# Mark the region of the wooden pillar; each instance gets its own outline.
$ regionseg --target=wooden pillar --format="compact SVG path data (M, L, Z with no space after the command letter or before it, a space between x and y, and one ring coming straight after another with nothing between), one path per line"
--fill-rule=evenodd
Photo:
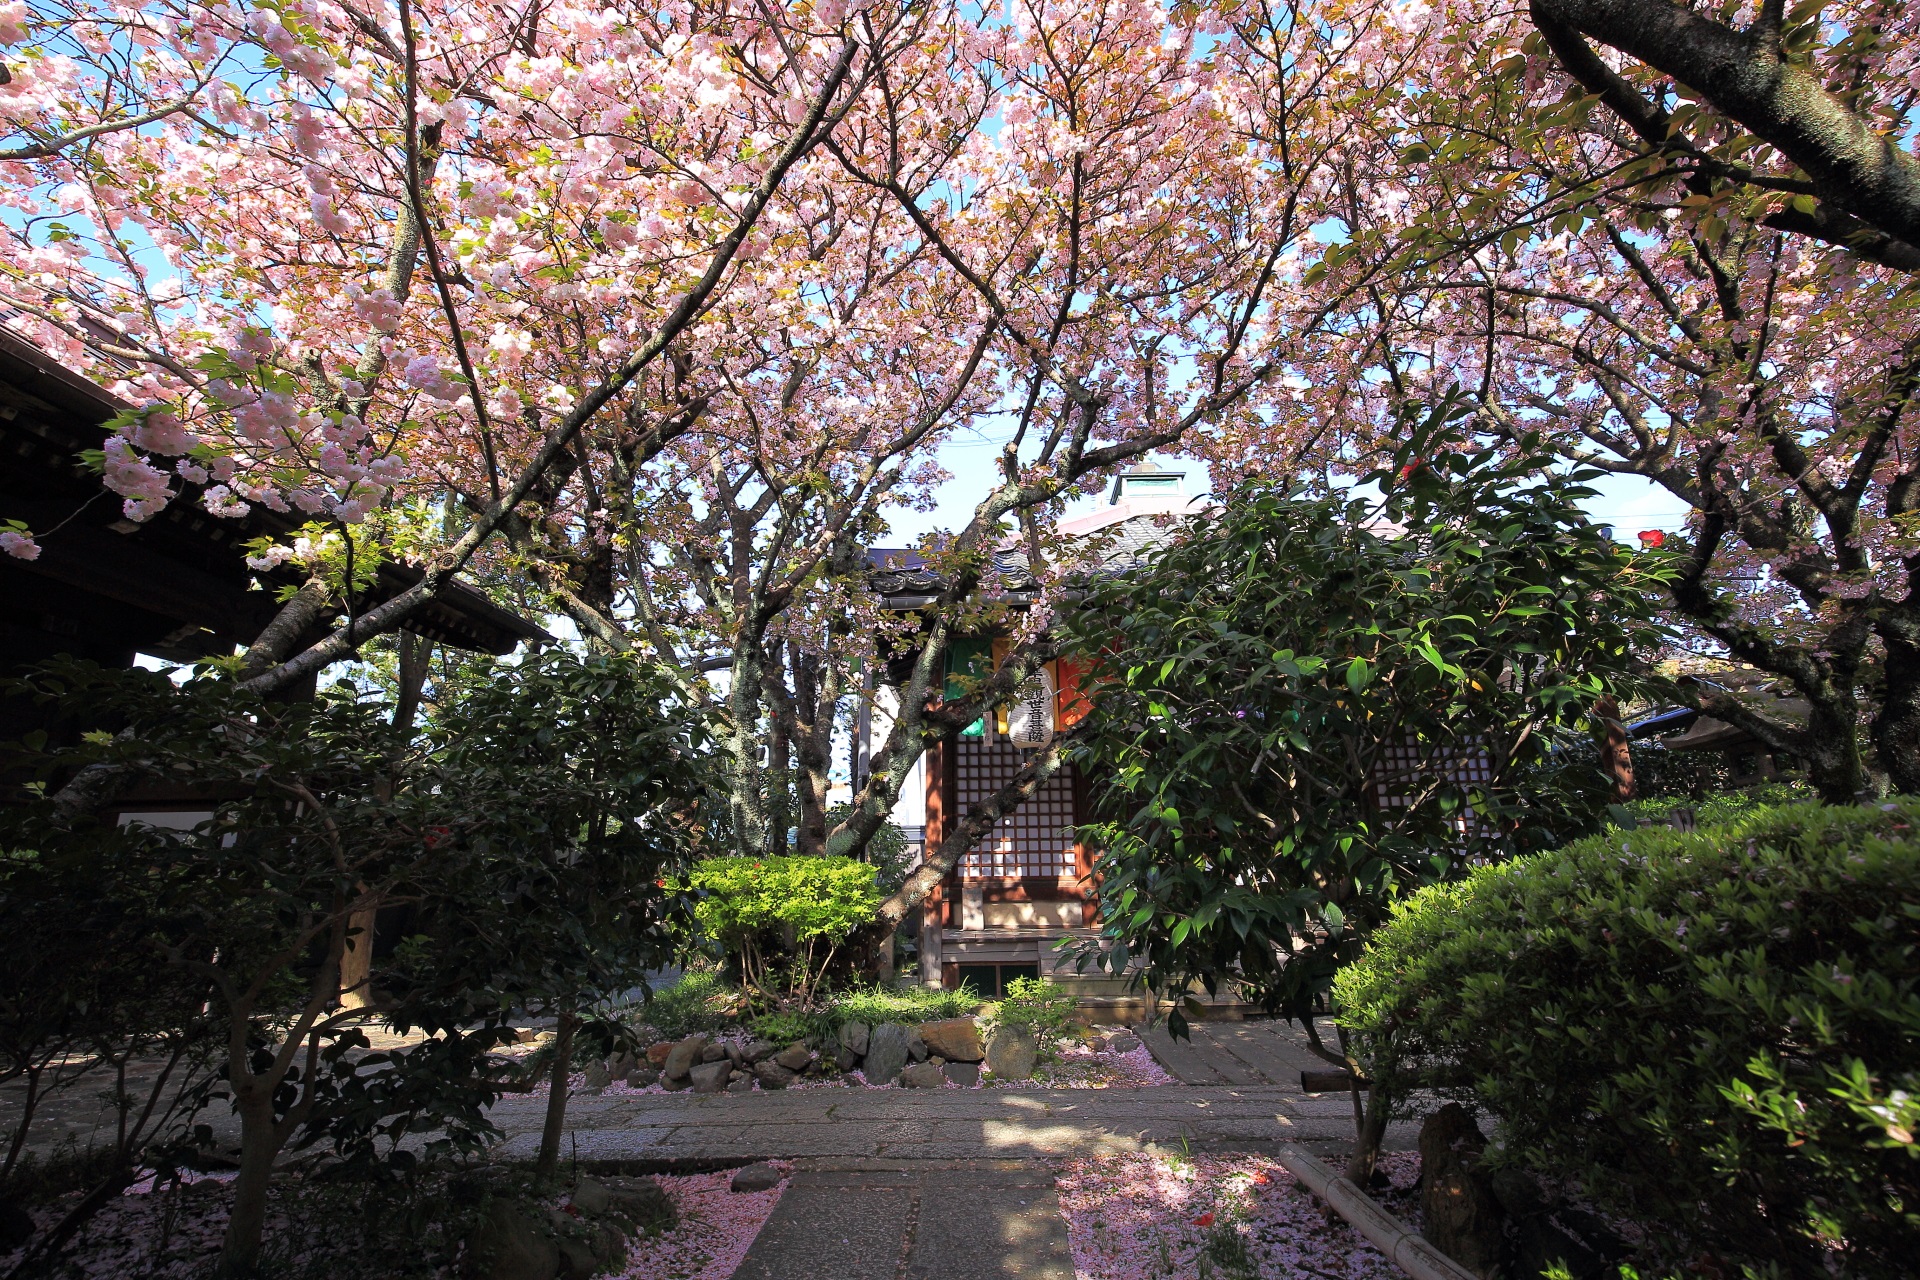
M1635 783L1629 736L1621 719L1617 700L1610 696L1600 699L1595 706L1595 714L1599 717L1603 729L1602 768L1612 780L1612 799L1617 803L1632 799L1635 791Z
M1096 852L1077 836L1073 846L1076 882L1082 907L1082 926L1090 928L1099 926L1098 871L1096 865ZM1069 764L1075 830L1091 821L1091 789L1087 778L1077 766Z

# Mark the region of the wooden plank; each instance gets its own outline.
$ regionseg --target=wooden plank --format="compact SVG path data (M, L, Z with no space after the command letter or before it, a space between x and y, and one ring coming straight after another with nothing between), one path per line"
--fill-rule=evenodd
M1184 1083L1192 1085L1205 1085L1227 1083L1224 1079L1192 1045L1174 1041L1162 1022L1149 1029L1142 1028L1139 1033L1157 1061L1167 1070Z
M1302 1089L1310 1093L1349 1092L1354 1086L1354 1077L1348 1072L1335 1070L1313 1071L1302 1070L1300 1076ZM1370 1081L1360 1080L1357 1085L1360 1090L1367 1091L1371 1088Z
M1299 1072L1307 1065L1318 1065L1318 1061L1285 1039L1276 1029L1282 1024L1270 1022L1242 1022L1231 1024L1218 1024L1209 1028L1227 1050L1260 1075L1268 1083L1291 1087Z
M1271 1082L1228 1047L1228 1038L1219 1034L1215 1026L1195 1022L1188 1025L1195 1049L1203 1055L1210 1066L1230 1083L1242 1085L1259 1085Z

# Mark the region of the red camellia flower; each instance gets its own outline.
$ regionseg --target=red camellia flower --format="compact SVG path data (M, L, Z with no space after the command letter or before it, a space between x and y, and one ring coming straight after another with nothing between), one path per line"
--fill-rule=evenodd
M1424 465L1424 458L1416 457L1409 463L1402 466L1399 470L1398 479L1403 482L1409 478Z
M450 835L450 829L445 826L433 826L425 829L423 836L423 842L428 849L435 849L447 841Z
M1212 1225L1215 1219L1215 1215L1210 1211L1203 1214L1198 1218L1194 1220L1195 1225L1201 1227L1208 1227Z
M1264 1173L1257 1172L1252 1175L1251 1180L1255 1185L1268 1185L1270 1181L1269 1177Z
M1665 534L1662 530L1655 529L1641 531L1638 535L1639 540L1647 549L1659 548L1664 544Z

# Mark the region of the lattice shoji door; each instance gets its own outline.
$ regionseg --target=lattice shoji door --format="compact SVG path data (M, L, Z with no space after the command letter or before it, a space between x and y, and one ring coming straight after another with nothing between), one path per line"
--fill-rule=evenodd
M1437 775L1445 777L1464 790L1492 781L1492 763L1484 747L1471 742L1453 746L1428 747L1409 739L1388 745L1375 773L1375 799L1380 808L1390 812L1410 805L1423 780ZM1463 808L1455 823L1461 834L1479 836L1492 834L1491 829L1478 822L1470 805Z
M1075 822L1070 771L1064 767L1048 779L1034 796L1007 816L961 861L960 874L963 878L1037 877L1071 878L1075 873L1071 828ZM1012 780L1025 755L1002 738L957 738L957 820Z

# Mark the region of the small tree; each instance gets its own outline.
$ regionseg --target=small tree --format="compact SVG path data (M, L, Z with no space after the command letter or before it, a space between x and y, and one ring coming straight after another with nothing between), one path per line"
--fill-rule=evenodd
M880 898L874 866L847 857L712 858L695 866L686 883L700 897L693 914L703 933L738 958L744 986L771 993L775 948L790 950L787 991L805 1002L812 997L839 947L855 929L871 921Z
M145 1016L191 1026L210 994L227 1095L241 1121L241 1163L220 1266L229 1275L256 1267L273 1164L285 1149L327 1142L343 1157L410 1167L417 1157L397 1145L405 1134L439 1130L428 1154L477 1149L492 1130L484 1109L503 1089L486 1058L515 1008L543 1003L560 1011L565 1036L585 1003L630 986L666 954L664 880L693 832L699 808L701 728L675 712L645 663L552 653L492 669L491 678L445 704L425 742L407 747L383 705L336 687L307 704L273 704L211 671L178 688L154 672L107 672L79 663L34 682L88 720L124 724L121 734L90 733L76 750L37 753L43 773L101 761L204 794L214 815L189 832L88 820L68 828L49 799L0 808L7 888L85 884L95 899L137 919L139 945L114 958L130 979L151 967L180 976L178 1000ZM413 937L356 992L341 982L346 956L373 943L361 923L382 907L411 911ZM362 1026L377 1020L430 1038L406 1050L370 1055ZM556 1150L566 1097L563 1053L547 1145ZM54 980L77 983L86 976L70 965Z
M434 1030L503 1017L514 1007L544 1007L557 1014L556 1052L539 1163L544 1172L557 1163L575 1034L591 1006L645 983L645 974L671 961L687 902L668 886L702 841L710 791L709 726L659 665L633 654L583 657L556 650L479 670L474 686L434 716L412 786L432 796L437 823L430 831L454 880L425 886L413 940L378 976L408 995L397 1016Z
M1235 983L1267 1008L1310 1022L1313 1003L1398 896L1482 860L1555 840L1604 794L1582 798L1550 764L1555 742L1588 726L1595 700L1633 685L1634 654L1655 642L1650 573L1578 510L1587 473L1553 473L1537 455L1503 458L1458 436L1449 404L1417 423L1395 464L1366 478L1381 496L1315 496L1260 481L1232 493L1138 571L1094 582L1067 624L1073 645L1092 656L1100 689L1082 760L1105 820L1087 831L1101 852L1102 937L1084 955L1123 973L1138 961L1145 984L1162 995Z

